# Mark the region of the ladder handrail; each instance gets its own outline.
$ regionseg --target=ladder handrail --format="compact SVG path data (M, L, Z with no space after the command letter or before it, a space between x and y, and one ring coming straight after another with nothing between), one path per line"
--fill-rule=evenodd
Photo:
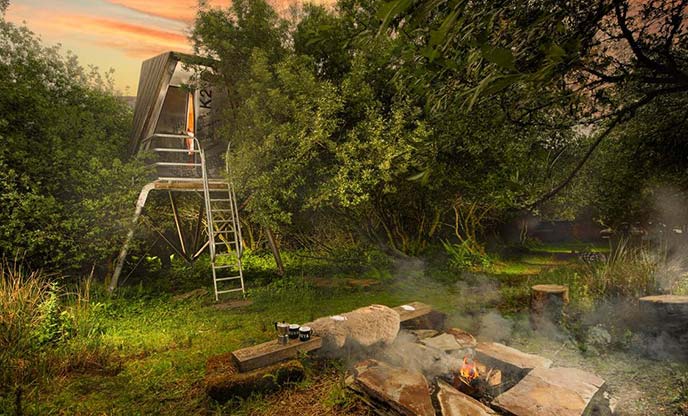
M183 153L188 151L193 157L193 162L158 162L153 165L158 167L189 166L200 167L201 172L200 179L195 172L195 177L166 177L158 175L159 179L174 181L195 181L201 179L203 190L203 196L206 214L208 239L216 302L219 294L237 291L245 292L242 263L243 245L236 194L231 180L213 180L213 184L220 183L226 185L226 188L216 189L210 189L211 180L208 175L207 163L204 149L200 145L200 141L192 134L166 134L156 133L142 140L142 144L147 145L155 138L161 138L187 140L192 139L192 148L165 147L153 148L153 151L159 154L163 152L176 152ZM230 212L229 221L220 222L231 222L233 228L224 234L233 234L233 249L231 239L216 238L215 228L217 228L213 217L213 208L210 193L218 191L227 192L227 197L219 200L229 203L229 209L216 209L217 212L226 211ZM228 245L227 250L234 250L238 272L238 276L232 277L218 277L216 269L222 269L229 266L215 264L218 254L216 247L219 242ZM218 290L218 281L232 280L239 279L241 284L241 289Z

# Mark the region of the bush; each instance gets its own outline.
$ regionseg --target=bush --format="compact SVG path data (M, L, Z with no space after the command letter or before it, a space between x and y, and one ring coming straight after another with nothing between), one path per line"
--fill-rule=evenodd
M103 370L112 364L112 352L101 343L100 335L103 331L102 304L90 305L88 295L84 296L82 291L78 292L75 305L65 305L62 301L66 294L51 277L39 271L27 271L17 263L2 262L0 266L0 397L15 396L11 400L1 399L0 404L5 407L11 402L15 413L20 414L23 391L55 375L64 375L72 371ZM84 290L91 290L88 283ZM7 410L0 408L0 414Z
M449 258L448 265L453 269L457 271L462 271L472 269L488 269L493 263L491 257L472 246L469 239L459 244L453 244L446 241L442 243L445 250Z

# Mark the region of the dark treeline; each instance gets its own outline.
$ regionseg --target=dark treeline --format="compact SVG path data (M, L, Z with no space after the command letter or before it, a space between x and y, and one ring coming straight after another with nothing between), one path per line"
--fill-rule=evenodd
M216 82L225 87L220 133L230 144L230 174L245 204L246 238L259 240L256 223L276 228L285 244L323 248L352 243L373 244L398 254L418 254L435 241L459 241L467 251L479 254L498 226L527 211L549 218L574 218L584 210L610 227L651 217L656 189L672 184L672 198L684 198L688 182L688 147L684 141L688 109L687 1L623 1L619 0L512 2L365 1L341 0L332 8L306 5L280 16L266 1L236 0L228 9L200 8L191 36L197 54L217 59ZM125 233L124 229L145 174L139 161L127 161L125 150L132 115L105 80L54 49L46 48L28 31L0 19L0 249L6 259L20 255L33 266L82 272L95 266L106 274Z

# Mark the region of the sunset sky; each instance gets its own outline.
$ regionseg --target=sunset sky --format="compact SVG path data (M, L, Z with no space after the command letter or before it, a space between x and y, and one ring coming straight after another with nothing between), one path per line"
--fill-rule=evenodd
M62 44L65 51L70 50L78 56L82 65L97 65L102 71L114 67L116 86L126 95L135 95L141 61L168 50L191 51L187 36L196 11L197 0L168 0L164 1L146 0L11 0L5 17L10 21L17 23L25 22L28 27L39 35L46 45ZM272 0L275 6L282 10L297 0ZM210 0L210 5L226 7L231 0Z

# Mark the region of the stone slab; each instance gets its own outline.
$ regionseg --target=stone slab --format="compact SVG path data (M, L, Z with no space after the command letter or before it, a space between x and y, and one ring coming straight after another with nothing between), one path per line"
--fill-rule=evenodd
M355 390L363 392L372 398L375 402L393 409L400 414L406 416L434 416L435 412L431 400L429 387L426 379L421 373L395 367L373 359L368 359L355 364L353 371L353 381L350 382Z
M469 348L469 346L465 346L457 340L455 336L451 334L444 333L437 336L429 338L423 339L419 342L429 347L444 351L448 353Z
M509 390L495 398L492 402L493 406L511 415L518 416L581 416L589 414L594 410L590 408L598 405L596 398L603 396L605 381L599 377L595 375L576 368L534 368L526 377Z
M412 334L416 337L417 340L422 340L428 338L434 337L434 336L438 335L438 331L430 329L418 329L416 330L409 330L408 332Z
M438 387L437 400L439 404L442 416L495 416L498 414L488 407L467 395L461 392L442 380L438 380Z
M224 402L236 397L246 398L255 392L268 392L277 390L286 385L300 381L305 377L305 370L299 360L293 360L279 363L247 372L240 372L231 352L210 357L206 364L205 389L207 394L216 401Z
M490 367L495 367L501 370L504 375L510 378L521 378L531 370L535 368L549 368L552 364L552 360L532 354L526 353L516 349L499 343L491 342L479 342L475 349L476 355L479 361Z
M277 339L253 346L237 350L231 353L240 371L245 372L270 365L296 357L299 353L303 353L319 349L322 345L322 339L317 336L313 336L310 340L303 342L297 339L290 339L288 343L284 345L278 343Z
M459 344L466 348L474 348L477 346L477 342L474 336L469 333L468 332L458 328L451 328L446 330L446 333L453 335Z

